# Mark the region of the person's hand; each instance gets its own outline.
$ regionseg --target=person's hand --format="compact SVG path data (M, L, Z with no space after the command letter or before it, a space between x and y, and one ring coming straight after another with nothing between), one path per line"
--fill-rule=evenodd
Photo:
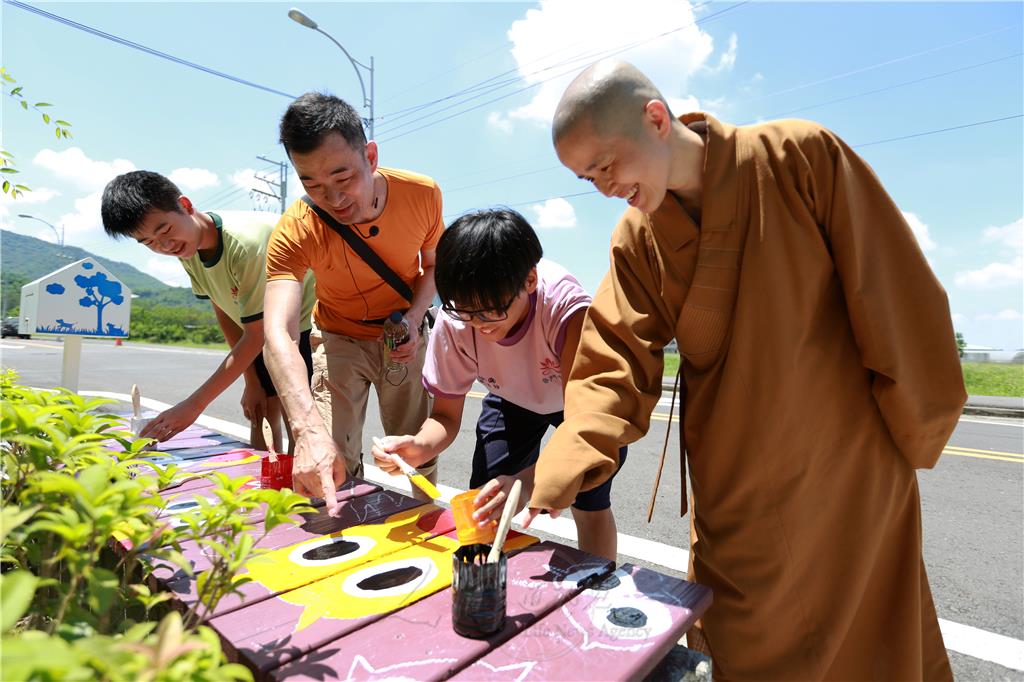
M557 518L560 514L562 510L558 509L542 508L530 507L523 521L523 528L529 528L532 522L540 515L545 513L549 514L551 518Z
M336 517L340 509L335 491L346 481L346 473L343 455L334 440L324 432L307 432L297 436L294 451L295 457L293 465L293 488L295 492L308 497L322 497L325 501L329 515Z
M383 471L391 475L397 475L401 473L398 466L389 455L396 454L413 467L417 467L432 459L431 454L424 448L415 442L415 437L411 435L387 436L379 440L381 447L374 443L371 452L374 458L374 463Z
M493 479L483 486L478 494L474 499L474 510L473 517L478 526L485 526L493 521L499 521L506 501L513 484L519 476L508 476L500 475ZM525 507L529 499L529 490L521 494L517 507L513 513L517 514ZM527 484L524 480L524 489Z
M143 438L153 438L161 442L165 441L193 424L202 412L202 407L187 399L161 413L146 425L138 435Z
M261 426L262 420L267 415L267 395L265 390L259 381L250 381L246 380L240 403L245 417L252 423Z
M404 319L409 329L409 339L404 343L400 345L390 352L390 357L393 361L405 364L411 363L416 356L417 347L420 340L420 334L419 330L420 324L414 323L408 319Z

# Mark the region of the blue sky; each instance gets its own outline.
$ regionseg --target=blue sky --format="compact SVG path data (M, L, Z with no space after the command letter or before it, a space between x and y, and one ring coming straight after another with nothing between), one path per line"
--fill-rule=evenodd
M678 109L704 109L733 124L794 115L819 121L838 132L869 161L907 217L949 296L956 326L972 344L1022 348L1024 171L1021 117L888 142L884 141L1022 114L1022 3L811 2L547 1L536 3L307 3L296 4L365 64L374 56L376 132L383 164L431 174L442 185L447 220L466 210L498 204L513 205L538 227L547 256L567 266L593 291L607 267L608 238L624 204L588 192L591 188L559 165L549 142L550 113L567 81L591 60L614 51L643 68ZM98 37L4 2L2 10L3 63L31 101L53 102L52 113L73 123L74 140L58 142L36 113L23 111L10 97L3 97L3 147L16 155L21 180L35 190L16 202L0 201L2 227L52 240L54 235L41 223L16 217L26 212L65 227L67 242L133 264L172 284L187 283L178 265L135 244L107 240L99 227L99 192L115 174L139 167L172 175L201 209L273 209L250 198L253 172L272 173L258 155L284 160L275 129L289 98L224 79ZM362 98L354 70L329 39L286 18L290 4L216 2L31 3L66 19L283 93L328 90L358 105ZM299 185L290 170L289 196L298 197Z

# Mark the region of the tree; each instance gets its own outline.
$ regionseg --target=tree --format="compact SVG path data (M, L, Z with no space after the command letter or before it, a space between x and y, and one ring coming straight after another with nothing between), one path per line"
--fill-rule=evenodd
M30 105L28 100L23 96L23 86L15 86L7 94L18 101L22 109L27 111L30 107L40 114L44 124L54 126L55 135L58 140L71 138L72 134L69 129L72 124L65 120L53 118L48 111L53 105L47 102L41 101ZM12 198L16 199L23 193L32 190L25 185L13 183L8 178L20 172L15 166L15 156L4 149L0 149L0 172L3 176L2 189L5 194L10 194ZM5 88L15 83L15 79L7 72L6 67L0 67L0 82Z
M966 347L966 343L963 335L959 332L955 332L955 339L959 355L962 359L964 356L964 352Z
M97 320L96 333L102 334L104 330L102 320L102 314L103 308L112 303L119 306L124 300L121 283L107 279L106 273L98 272L90 277L78 274L75 278L75 283L86 291L86 295L79 300L79 305L83 307L97 307Z

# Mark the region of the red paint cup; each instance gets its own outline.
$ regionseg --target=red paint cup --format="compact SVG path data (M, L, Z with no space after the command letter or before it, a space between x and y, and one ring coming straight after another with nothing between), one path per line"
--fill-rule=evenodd
M284 488L292 488L292 471L294 456L290 455L278 454L276 462L271 461L269 455L261 458L261 467L260 488L280 490Z

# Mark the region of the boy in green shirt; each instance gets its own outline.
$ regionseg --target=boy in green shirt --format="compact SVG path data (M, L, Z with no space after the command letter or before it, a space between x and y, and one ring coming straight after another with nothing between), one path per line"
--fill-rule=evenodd
M266 245L280 216L269 213L225 212L199 212L175 184L162 175L147 171L133 171L112 179L103 192L101 212L105 231L114 238L132 237L156 253L177 257L189 276L195 296L210 300L219 324L231 349L217 370L187 398L158 415L138 435L164 441L194 423L203 410L241 375L246 383L240 404L251 425L250 442L257 449L265 445L260 426L265 416L272 426L275 451L281 451L283 409L263 360L263 304L266 276ZM315 299L312 272L304 279L299 346L309 377L313 373L310 345L311 312Z

